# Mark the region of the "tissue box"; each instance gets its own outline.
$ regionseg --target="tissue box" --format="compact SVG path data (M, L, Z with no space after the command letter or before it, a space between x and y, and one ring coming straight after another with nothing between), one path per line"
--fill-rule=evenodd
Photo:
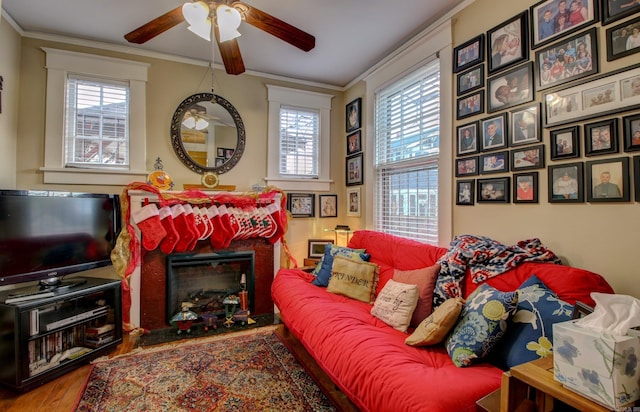
M640 376L640 365L638 361L640 354L640 338L632 336L616 336L578 326L574 320L553 324L554 360L554 377L566 387L579 393L597 403L613 409L618 409L640 398L639 380Z

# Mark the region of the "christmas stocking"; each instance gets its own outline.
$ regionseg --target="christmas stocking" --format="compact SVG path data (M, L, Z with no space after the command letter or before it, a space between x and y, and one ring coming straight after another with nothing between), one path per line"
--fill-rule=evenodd
M184 252L188 249L189 245L197 239L196 234L193 232L192 227L187 220L184 207L180 204L177 204L171 207L172 215L177 233L179 234L179 239L175 247L175 252Z
M273 235L268 238L270 243L275 244L285 234L286 228L287 218L286 211L282 210L281 206L277 203L270 203L266 208L270 215L273 219L276 224L276 229Z
M220 215L220 219L222 224L225 229L225 235L223 239L223 248L228 247L234 236L236 232L232 225L231 220L230 212L225 205L218 206L218 211Z
M159 212L155 203L151 203L144 206L139 210L133 213L133 219L141 232L142 236L142 244L145 249L149 251L156 249L160 243L167 234L160 221Z
M186 221L194 235L194 236L190 244L188 245L187 250L191 251L195 249L196 244L200 237L200 233L196 225L195 215L193 209L193 207L189 204L184 204L183 207L185 211L185 217Z
M216 205L212 205L207 211L207 214L212 223L213 227L213 232L210 237L210 241L214 249L220 249L224 247L225 240L227 235L226 229L221 219L221 216L218 208Z
M164 238L160 244L161 251L165 254L170 254L174 249L179 240L179 236L177 232L175 227L171 210L170 206L165 206L159 209L159 213L160 221L167 234Z
M208 231L208 227L206 222L203 218L200 207L198 206L194 206L192 207L195 224L198 234L198 240L204 240L206 237Z

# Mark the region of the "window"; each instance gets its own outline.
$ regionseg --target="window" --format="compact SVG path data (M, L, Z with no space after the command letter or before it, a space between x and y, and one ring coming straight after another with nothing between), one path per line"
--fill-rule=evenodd
M320 116L318 112L290 107L282 106L280 113L280 176L318 178L318 173L319 121Z

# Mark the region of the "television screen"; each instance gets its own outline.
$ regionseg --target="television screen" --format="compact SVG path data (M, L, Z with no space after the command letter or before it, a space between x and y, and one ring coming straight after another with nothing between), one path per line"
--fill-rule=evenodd
M60 278L65 275L111 264L110 255L120 229L119 197L115 195L43 191L28 191L10 190L0 192L0 286L10 284L54 278Z

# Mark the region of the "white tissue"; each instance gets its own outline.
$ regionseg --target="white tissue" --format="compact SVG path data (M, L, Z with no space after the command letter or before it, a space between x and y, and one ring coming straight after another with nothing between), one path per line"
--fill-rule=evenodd
M583 327L619 336L625 336L629 328L640 326L640 300L631 296L616 294L609 294L594 292L590 295L596 304L594 311L586 316L577 320L575 324Z

